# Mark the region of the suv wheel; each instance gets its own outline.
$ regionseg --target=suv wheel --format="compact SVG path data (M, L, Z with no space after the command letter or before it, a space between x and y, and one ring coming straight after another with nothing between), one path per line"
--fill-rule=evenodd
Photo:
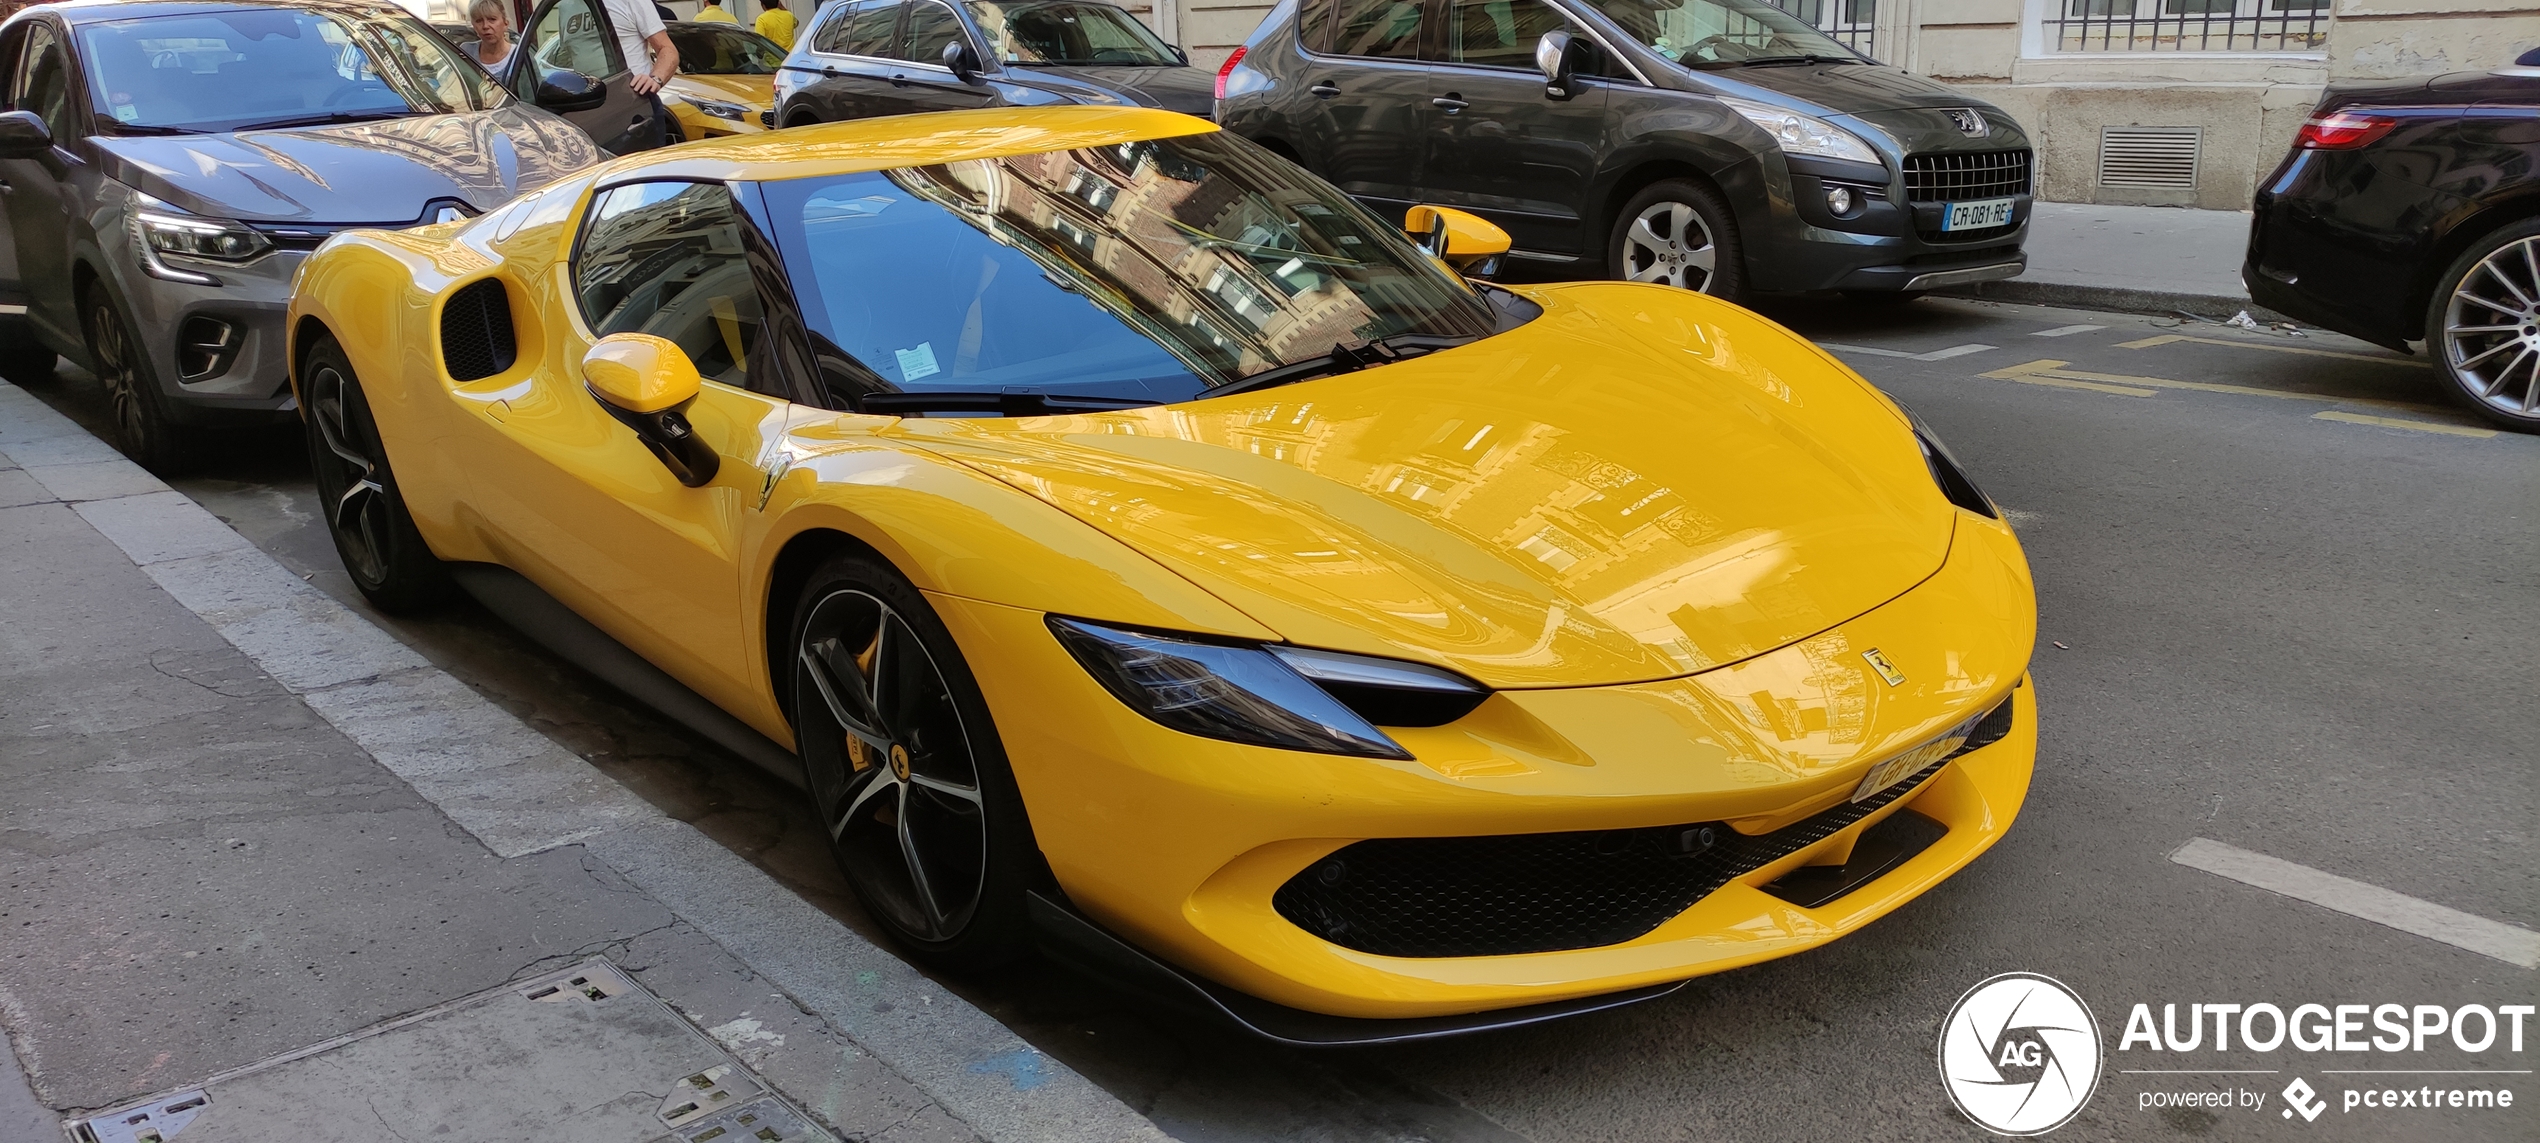
M1730 210L1718 194L1706 186L1686 179L1656 182L1632 197L1619 213L1609 243L1609 272L1616 279L1676 286L1734 301L1744 296L1745 278L1741 245Z
M109 397L119 448L136 463L163 476L179 471L191 458L191 446L167 400L159 390L146 353L107 288L101 283L90 286L81 300L82 324L97 377Z
M2540 217L2517 222L2479 239L2447 269L2429 303L2426 338L2429 353L2459 399L2481 415L2502 426L2524 432L2540 432Z

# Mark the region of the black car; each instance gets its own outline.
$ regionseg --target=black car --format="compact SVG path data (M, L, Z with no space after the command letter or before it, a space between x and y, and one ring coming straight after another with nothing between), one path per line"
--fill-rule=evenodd
M1415 201L1465 208L1510 232L1516 257L1719 294L1840 290L1887 298L2020 274L2032 193L2032 151L2023 130L2004 112L1936 83L1866 59L1764 0L1282 0L1221 73L1220 123L1292 158L1394 217Z
M2420 339L2457 396L2488 419L2521 431L2540 432L2540 67L2520 66L2492 72L2447 74L2428 80L2331 85L2301 130L2290 153L2257 194L2243 278L2254 300L2289 316L2405 352Z
M1129 103L1207 117L1213 100L1211 79L1122 8L1092 0L832 0L797 41L776 81L778 123L787 126L916 112L1072 103Z

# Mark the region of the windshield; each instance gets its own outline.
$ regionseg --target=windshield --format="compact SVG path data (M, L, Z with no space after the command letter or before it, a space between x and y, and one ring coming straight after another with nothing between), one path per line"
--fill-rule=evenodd
M1585 0L1643 43L1685 66L1695 68L1736 67L1751 62L1810 58L1833 62L1859 62L1860 56L1800 19L1762 0Z
M989 42L992 53L1005 62L1028 65L1180 66L1182 61L1140 22L1119 7L1076 0L973 0L967 5Z
M241 7L207 14L150 17L86 25L77 30L96 105L109 131L224 131L490 109L506 99L482 70L461 59L442 37L411 17Z
M785 50L764 36L738 27L674 22L666 28L679 55L679 72L686 74L725 75L774 75L786 54Z
M1474 291L1346 197L1251 143L1215 132L1106 147L764 184L765 203L830 388L852 409L873 393L1039 393L1143 404L1182 401L1267 371L1334 355L1336 347L1398 337L1467 341L1496 331L1496 314Z

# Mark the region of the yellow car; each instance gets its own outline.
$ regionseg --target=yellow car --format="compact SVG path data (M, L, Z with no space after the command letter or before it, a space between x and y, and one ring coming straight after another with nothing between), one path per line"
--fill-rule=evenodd
M660 90L662 101L677 122L684 141L768 131L774 102L773 80L786 53L780 46L755 32L732 24L674 21L664 26L679 54L679 70Z
M1441 1033L1608 1005L1833 940L1912 900L1999 840L2022 804L2034 762L2033 585L2014 533L1925 427L1826 353L1751 312L1682 290L1613 282L1508 289L1457 275L1505 249L1507 237L1471 215L1415 207L1408 237L1327 184L1201 120L1142 108L977 110L854 121L622 158L459 224L339 235L307 260L290 313L293 374L336 541L355 581L384 609L418 608L499 565L751 729L814 800L871 915L923 958L995 964L1038 938L1082 962L1154 979L1285 1039L1327 1043Z

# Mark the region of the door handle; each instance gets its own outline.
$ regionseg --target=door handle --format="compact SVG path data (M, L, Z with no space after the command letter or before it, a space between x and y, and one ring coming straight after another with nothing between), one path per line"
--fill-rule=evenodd
M1458 94L1451 92L1443 96L1436 97L1431 100L1432 104L1452 115L1470 106L1469 102L1461 99Z
M1319 82L1308 88L1309 92L1318 98L1327 100L1341 93L1341 89L1328 82Z

